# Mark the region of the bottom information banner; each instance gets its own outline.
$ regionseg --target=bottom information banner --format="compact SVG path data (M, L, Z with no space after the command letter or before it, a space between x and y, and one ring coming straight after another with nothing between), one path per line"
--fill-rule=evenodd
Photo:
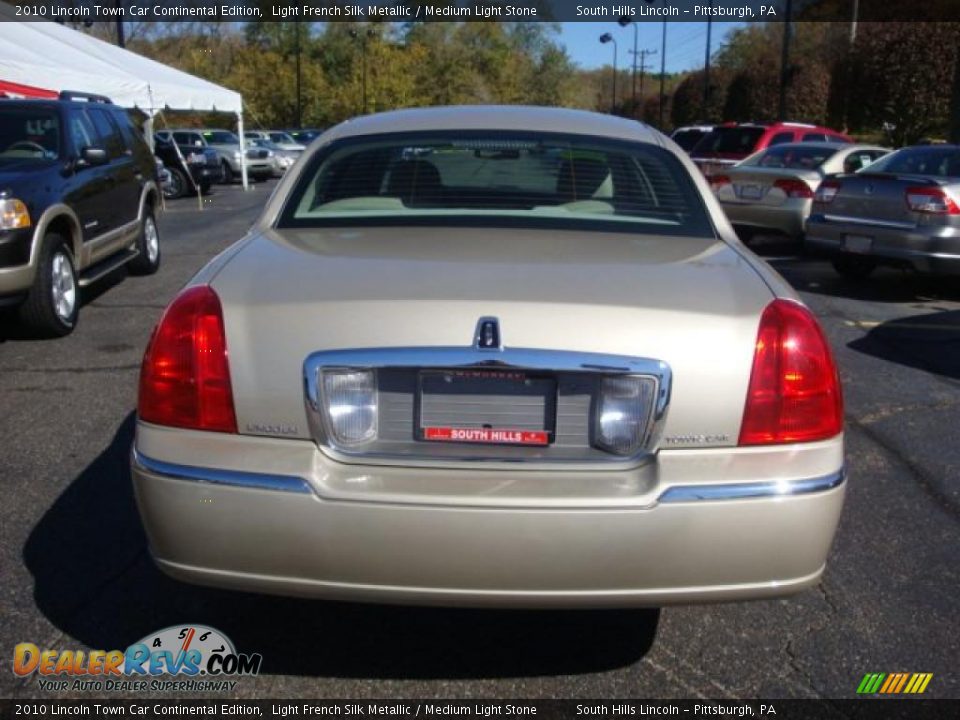
M308 718L335 717L364 718L390 717L395 718L490 718L499 717L578 718L708 717L765 718L808 720L839 718L873 720L904 719L933 720L960 716L960 701L923 699L908 700L797 700L739 701L682 700L670 701L612 700L378 700L226 700L220 699L204 700L97 700L0 700L0 718L45 717L135 717L142 718L194 716L212 718Z

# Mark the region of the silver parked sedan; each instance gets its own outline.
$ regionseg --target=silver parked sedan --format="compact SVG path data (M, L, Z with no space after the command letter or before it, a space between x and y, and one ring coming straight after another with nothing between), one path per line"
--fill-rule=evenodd
M525 107L451 107L399 111L355 119L325 132L282 180L250 233L200 271L165 311L144 355L132 465L136 495L154 558L163 570L181 580L253 591L370 601L501 606L638 606L779 596L814 585L823 571L845 494L841 389L830 348L814 317L781 278L742 246L693 163L660 133L634 121L580 111Z
M890 150L878 146L842 143L801 142L777 145L759 152L718 174L710 175L709 182L727 216L746 242L756 232L776 232L797 239L802 237L811 208L815 191L825 176L832 173L853 172L869 165Z
M840 274L853 278L865 278L879 265L906 267L922 272L941 274L960 274L960 145L935 145L903 148L856 174L839 176L822 183L817 192L808 226L806 241L808 248L832 256L834 266Z

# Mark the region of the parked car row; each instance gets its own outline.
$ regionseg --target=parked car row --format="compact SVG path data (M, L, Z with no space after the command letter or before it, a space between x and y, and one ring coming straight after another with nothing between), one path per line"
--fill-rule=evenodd
M693 126L678 128L671 136L706 175L713 191L744 243L759 233L778 233L803 242L806 250L829 257L838 273L846 277L863 279L881 264L937 274L960 273L960 146L944 144L921 144L893 152L881 146L853 143L849 137L828 128L797 123L730 123L718 126Z
M241 174L241 155L239 138L231 131L215 129L174 129L160 131L155 134L156 153L170 172L170 177L162 186L165 197L171 199L198 192L206 194L214 182L233 183ZM322 131L251 130L244 132L248 178L255 181L281 176L294 164L306 148L305 142L309 142ZM296 139L295 134L304 142Z
M887 153L888 149L872 145L800 142L774 146L756 153L719 173L707 176L712 189L743 240L747 241L757 232L778 232L797 240L802 238L806 221L810 214L815 192L826 175L842 172L853 172L866 166Z

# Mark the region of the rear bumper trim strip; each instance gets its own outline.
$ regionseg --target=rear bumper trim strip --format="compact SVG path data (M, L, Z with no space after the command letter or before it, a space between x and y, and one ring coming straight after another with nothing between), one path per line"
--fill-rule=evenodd
M710 501L786 497L828 491L841 485L845 480L845 468L825 476L796 481L784 481L687 486L678 486L667 489L658 499L658 503L680 503L700 501Z
M205 468L169 463L144 456L135 449L132 452L132 460L135 466L144 471L169 478L230 486L307 494L312 493L312 489L305 479L295 476L265 474L213 468Z

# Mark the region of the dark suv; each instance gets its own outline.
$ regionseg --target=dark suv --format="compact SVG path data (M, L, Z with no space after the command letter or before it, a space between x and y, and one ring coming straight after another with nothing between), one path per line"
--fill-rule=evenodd
M0 305L18 304L21 321L38 334L60 336L70 333L77 322L80 289L124 264L135 274L152 274L160 264L160 242L155 217L160 198L154 157L125 112L101 96L62 92L59 100L0 100Z
M170 138L159 135L154 135L154 154L161 159L171 174L171 181L162 190L167 199L174 199L198 192L205 195L210 192L212 184L222 179L222 171L218 154L210 148L199 148L175 144Z

